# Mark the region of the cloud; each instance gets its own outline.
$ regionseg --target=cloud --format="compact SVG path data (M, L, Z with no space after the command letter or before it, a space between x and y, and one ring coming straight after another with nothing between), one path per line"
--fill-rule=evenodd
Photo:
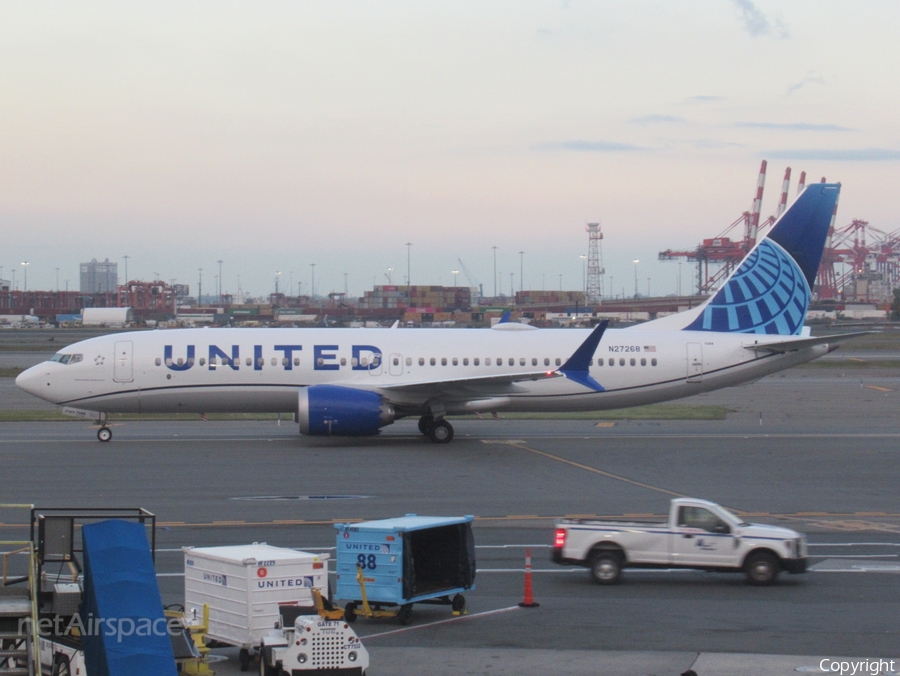
M877 148L861 148L857 149L804 149L769 151L763 155L776 159L826 161L893 161L900 160L900 150Z
M732 0L733 4L737 7L740 12L744 28L752 37L768 36L773 35L777 37L785 38L789 37L787 29L780 21L776 19L772 23L761 10L755 6L751 0Z
M600 141L570 140L572 141L553 142L542 144L536 147L540 150L564 150L582 152L624 152L641 151L646 149L633 145L614 142Z
M793 84L788 87L788 95L790 95L802 88L810 84L815 84L826 85L826 82L824 78L820 76L816 76L813 71L809 71L804 79L798 82Z
M774 130L805 131L835 131L840 132L853 131L853 129L833 124L795 123L779 123L757 122L740 122L733 126L740 128L750 128Z
M633 118L628 122L639 124L672 123L680 123L686 121L682 117L663 115L653 114L637 118Z
M725 97L722 96L704 95L690 97L684 101L689 104L700 103L709 103L721 101L725 100Z

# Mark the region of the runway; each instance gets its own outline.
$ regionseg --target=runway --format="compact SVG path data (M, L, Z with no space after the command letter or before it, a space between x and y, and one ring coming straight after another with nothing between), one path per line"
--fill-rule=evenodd
M427 659L434 673L547 673L549 665L564 673L680 673L690 666L703 673L755 673L790 673L823 657L890 658L898 653L894 629L900 602L900 543L898 373L880 370L799 369L698 399L694 403L724 405L732 411L724 421L459 420L450 446L429 444L416 432L414 421L401 421L374 438L342 440L301 438L290 422L127 422L114 426L114 441L101 445L86 422L0 423L1 501L65 507L141 506L159 518L157 564L165 603L181 601L182 547L254 542L325 551L334 545L334 523L407 514L474 515L479 570L476 589L467 595L470 615L453 621L446 608L418 606L408 629L389 621L359 620L355 626L373 657L370 675L411 673ZM664 515L670 498L682 495L711 499L746 515L749 520L782 524L809 533L812 570L769 588L749 588L741 576L695 572L627 571L624 584L604 589L591 584L585 570L557 567L547 560L554 518L567 515ZM536 609L521 609L525 547L534 555ZM219 674L238 673L232 662L216 666ZM0 537L8 537L21 529L0 525Z

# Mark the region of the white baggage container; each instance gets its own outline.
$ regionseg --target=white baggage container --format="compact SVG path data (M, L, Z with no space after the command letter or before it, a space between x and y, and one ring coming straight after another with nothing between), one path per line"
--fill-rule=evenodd
M326 596L328 591L328 554L317 554L261 544L198 548L185 547L185 609L188 614L194 608L201 609L204 603L209 604L209 638L242 648L245 655L247 649L259 646L261 638L269 632L279 620L278 604L293 603L302 606L314 606L311 588L316 587Z

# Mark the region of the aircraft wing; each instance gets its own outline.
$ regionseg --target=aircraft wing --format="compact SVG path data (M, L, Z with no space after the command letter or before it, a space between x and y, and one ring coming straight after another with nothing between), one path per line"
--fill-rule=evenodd
M502 396L521 392L515 385L520 382L552 378L564 377L595 391L603 391L603 387L589 375L589 366L594 353L609 323L605 321L597 326L567 361L558 369L509 374L505 374L410 383L400 383L396 385L380 385L377 389L389 397L391 392L428 397L444 397L452 399L464 399L473 397Z
M835 348L842 342L847 339L875 333L874 331L864 331L824 336L779 341L768 343L756 343L744 345L744 349L755 350L763 350L775 353L785 353L813 347L817 345L828 344L834 344Z

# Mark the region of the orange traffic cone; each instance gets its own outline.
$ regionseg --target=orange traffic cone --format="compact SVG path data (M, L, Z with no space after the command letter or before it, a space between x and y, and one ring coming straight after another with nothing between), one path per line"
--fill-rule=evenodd
M530 548L526 548L526 553L525 576L524 583L524 597L523 602L519 603L519 607L528 608L538 607L540 604L534 601L532 582L531 559L531 553Z

